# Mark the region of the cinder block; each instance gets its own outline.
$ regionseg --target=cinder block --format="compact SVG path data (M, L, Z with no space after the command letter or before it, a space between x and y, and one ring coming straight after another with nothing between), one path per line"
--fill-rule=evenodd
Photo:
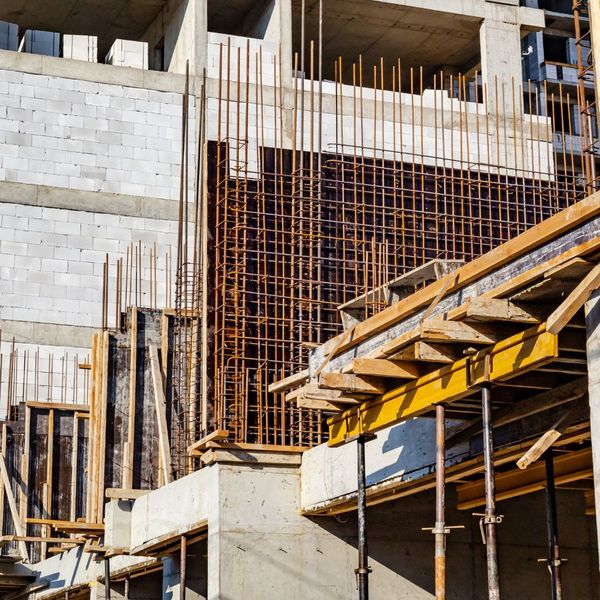
M90 62L97 62L97 50L98 44L96 36L76 35L63 35L63 57L66 58Z
M126 40L121 40L117 39L114 43L106 57L105 63L120 66L125 66L142 69L148 69L148 44L145 42L141 42Z
M52 272L67 273L67 260L47 259L42 259L42 270Z

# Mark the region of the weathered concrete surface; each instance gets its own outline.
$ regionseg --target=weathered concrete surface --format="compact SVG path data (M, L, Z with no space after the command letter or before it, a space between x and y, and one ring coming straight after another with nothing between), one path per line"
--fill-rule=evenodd
M366 446L367 487L376 489L383 484L399 483L417 479L434 471L435 459L435 420L424 418L417 418L385 429L377 434L377 438L369 442ZM356 442L330 449L325 443L312 449L303 454L301 473L301 509L308 512L325 508L333 502L356 497ZM468 451L468 446L465 444L451 449L448 455L447 466L459 462L462 454ZM447 421L449 427L453 422Z
M133 550L140 547L169 536L175 537L198 527L209 519L210 512L215 509L214 505L215 499L214 493L218 484L216 480L218 470L211 468L205 468L148 494L136 500L133 505L131 513L131 546Z
M588 369L588 392L590 408L590 421L592 441L593 470L594 476L595 505L600 507L600 290L596 290L585 306L586 322L586 331L587 335L586 342ZM596 518L597 532L600 546L600 511L596 511Z
M104 575L104 565L102 559L97 555L83 552L82 546L60 554L32 566L31 569L37 578L36 582L31 586L35 589L42 584L47 584L45 588L32 594L31 598L40 599L54 595L59 591L72 588L87 587L92 583L99 581ZM111 575L126 569L132 569L146 563L151 566L156 560L144 557L122 556L114 556L110 561Z
M204 515L208 518L209 538L188 547L187 592L193 600L251 600L283 598L290 600L346 600L355 596L356 536L356 516L306 518L299 513L300 481L296 460L262 460L260 453L218 453L208 467L133 502L131 536L138 544L169 535L182 535ZM433 526L435 511L433 491L372 507L368 509L372 599L402 598L417 600L433 598L433 536L421 528ZM547 555L544 493L539 493L499 503L499 513L506 517L499 529L500 583L505 597L523 600L543 600L549 595L549 578L545 566L536 560ZM593 520L585 516L585 504L582 492L558 490L558 516L561 535L561 555L570 561L564 571L564 592L574 599L593 598L599 585ZM486 596L485 550L481 541L478 520L468 512L457 511L453 487L448 488L448 524L465 526L464 530L453 530L448 543L448 599L475 600ZM96 600L102 600L103 563L93 556L76 549L32 567L50 586L35 595L41 600L67 587L91 586ZM164 599L175 600L179 595L180 577L177 550L162 563L163 579L131 578L131 598L157 598L160 588ZM118 556L111 559L111 574L124 573L123 569L139 569L147 558ZM122 595L117 585L115 596Z

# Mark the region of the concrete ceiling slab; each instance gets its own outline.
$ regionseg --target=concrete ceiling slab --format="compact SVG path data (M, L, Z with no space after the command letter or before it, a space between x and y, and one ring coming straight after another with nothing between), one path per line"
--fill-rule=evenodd
M105 50L118 38L135 40L140 38L162 9L167 0L0 0L0 20L16 23L23 29L37 29L65 33L91 35L98 36L100 49Z
M333 78L333 64L338 56L342 56L347 69L362 54L363 63L371 69L367 76L372 77L371 65L378 64L382 56L389 68L400 59L405 66L423 66L426 72L431 72L443 66L450 66L458 69L469 67L478 61L480 51L479 34L481 19L471 16L446 13L387 3L359 0L336 0L336 2L324 2L323 27L323 67L326 78ZM306 33L307 51L310 40L318 41L318 0L306 0ZM299 52L301 44L300 36L301 0L293 0L294 32L294 50Z

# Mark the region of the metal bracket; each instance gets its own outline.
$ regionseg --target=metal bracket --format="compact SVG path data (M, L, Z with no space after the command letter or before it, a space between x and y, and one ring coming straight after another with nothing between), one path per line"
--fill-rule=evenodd
M490 515L483 513L471 513L475 516L480 517L479 522L480 530L483 544L486 545L487 541L485 533L485 525L491 524L495 524L497 525L503 522L504 515Z
M537 562L542 563L548 563L548 568L553 567L559 567L563 564L569 561L565 558L550 559L546 558L540 558L542 559L537 559Z
M371 573L372 573L372 567L368 566L364 568L357 568L354 570L356 578L356 581L357 591L359 587L359 575L367 575Z

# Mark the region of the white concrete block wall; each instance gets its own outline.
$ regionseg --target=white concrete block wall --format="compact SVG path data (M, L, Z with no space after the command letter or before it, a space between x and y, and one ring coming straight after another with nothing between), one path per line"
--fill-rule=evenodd
M302 129L304 134L304 149L336 152L343 135L347 153L353 154L355 137L363 155L456 169L467 168L496 171L498 166L512 176L517 168L520 175L548 178L554 171L553 146L542 140L550 127L545 118L522 115L515 126L512 122L501 123L499 133L495 129L496 117L486 117L486 107L481 103L459 101L444 91L426 90L422 96L363 88L361 93L364 110L360 131L354 132L360 118L353 115L356 91L352 85L340 86L328 81L323 82L322 89L330 107L333 101L338 103L337 113L324 111L322 118L322 138L319 142L318 112L314 112L311 119L310 105L318 103L318 84L307 79L304 84L305 98L304 128L300 124L303 116L296 114L297 149L302 146ZM208 76L223 80L220 107L218 98L209 98L207 104L208 139L226 139L228 130L232 143L230 150L230 172L252 179L259 168L258 141L271 148L283 142L291 147L292 114L283 116L279 98L274 109L272 87L280 85L278 50L275 44L247 38L209 33ZM259 69L258 80L263 86L251 87L246 101L246 80L257 83L257 65ZM239 131L243 136L247 130L247 144L237 145L234 140ZM229 86L229 97L224 83L228 79L240 84L239 101L237 85ZM395 110L396 114L396 125L390 119ZM516 141L514 131L520 132Z
M5 416L9 380L8 373L12 355L14 389L13 405L24 401L57 402L85 404L89 403L89 371L79 368L80 364L90 364L90 348L61 347L23 343L14 343L4 338L0 344L0 359L3 369L2 381L0 381L0 415Z
M125 258L131 243L141 240L146 258L155 243L158 259L158 306L166 306L167 253L174 258L177 238L177 222L163 220L48 208L0 202L0 319L93 327L101 326L101 305L104 261L108 252L111 266L109 323L112 327L114 290L116 286L116 260L120 257ZM150 259L144 258L144 271L142 277L143 305L149 305L150 273L147 267Z
M0 180L23 183L169 199L177 199L179 191L182 98L181 94L40 75L0 69ZM195 100L190 98L190 165L194 165ZM190 187L193 183L193 173L190 177Z

